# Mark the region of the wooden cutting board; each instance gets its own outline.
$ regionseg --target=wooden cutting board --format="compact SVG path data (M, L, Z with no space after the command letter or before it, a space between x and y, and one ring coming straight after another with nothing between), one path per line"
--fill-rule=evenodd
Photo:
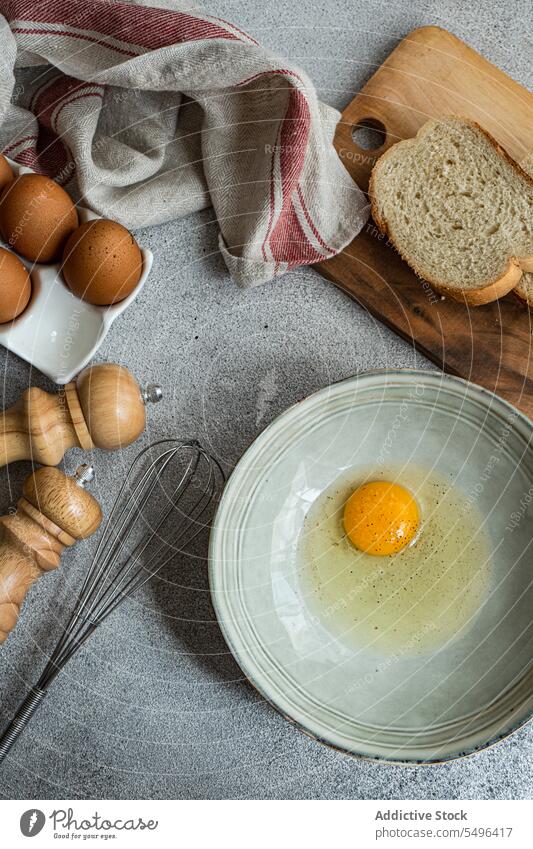
M452 114L467 116L474 119L487 129L515 160L520 162L533 147L533 95L450 33L437 27L425 27L414 31L403 40L344 111L336 132L335 146L345 166L361 188L366 191L372 166L382 153L398 140L412 137L427 119ZM533 418L533 314L512 294L497 302L481 307L469 308L448 298L443 300L417 278L370 221L363 231L340 255L318 265L317 269L446 371L470 380L498 393ZM380 148L364 149L354 142L352 132L363 125L381 129Z

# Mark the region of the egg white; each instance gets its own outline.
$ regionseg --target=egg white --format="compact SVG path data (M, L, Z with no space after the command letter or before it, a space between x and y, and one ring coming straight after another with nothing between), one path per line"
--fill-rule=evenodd
M353 470L339 478L314 501L306 517L299 542L299 560L303 593L312 611L336 637L357 647L365 646L377 652L412 654L424 653L460 636L470 626L487 595L490 581L490 545L481 514L461 490L433 471L410 465L405 467L391 466L386 468ZM370 480L395 481L410 490L418 502L421 518L419 531L412 543L399 553L384 557L370 555L357 550L346 536L342 519L345 502L356 487Z

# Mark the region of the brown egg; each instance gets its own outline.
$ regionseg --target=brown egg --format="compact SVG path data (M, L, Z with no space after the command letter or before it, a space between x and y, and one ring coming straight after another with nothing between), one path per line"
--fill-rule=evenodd
M27 307L31 294L31 286L30 277L26 269L17 256L4 248L0 248L0 324L11 321L19 315Z
M7 185L12 182L14 178L14 174L9 164L4 156L0 153L0 191Z
M128 296L138 283L142 272L142 257L140 249L131 233L120 224L106 219L99 219L84 223L70 236L64 250L62 271L67 285L77 296L94 305L109 305L119 302Z
M77 210L68 194L52 180L44 176L36 174L22 174L9 185L5 187L0 198L0 231L5 241L16 251L32 261L49 262L60 259L66 241L79 222Z

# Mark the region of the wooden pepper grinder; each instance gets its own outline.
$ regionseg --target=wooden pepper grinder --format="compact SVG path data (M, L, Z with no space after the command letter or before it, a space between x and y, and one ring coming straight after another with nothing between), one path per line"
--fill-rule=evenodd
M26 479L23 489L23 496L19 499L16 512L0 517L0 644L4 642L17 621L23 599L33 582L45 572L59 567L62 549L93 534L100 525L102 516L99 504L84 487L94 476L93 467L83 464L77 470L74 476L67 476L57 468L43 467L34 472Z
M0 466L23 459L50 466L58 464L67 450L76 446L88 451L95 447L112 450L129 445L137 439L145 428L145 403L159 401L162 396L161 387L151 383L143 391L127 368L112 364L98 364L82 371L75 382L71 382L54 396L34 387L26 390L15 405L0 415Z

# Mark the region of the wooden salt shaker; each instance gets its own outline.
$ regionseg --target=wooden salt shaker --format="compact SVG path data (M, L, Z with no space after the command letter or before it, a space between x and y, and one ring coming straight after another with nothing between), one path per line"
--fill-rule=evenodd
M0 466L19 460L29 460L51 466L59 463L67 450L75 446L89 451L95 447L113 450L129 445L137 439L144 430L146 418L145 403L159 401L162 395L160 387L151 383L144 391L126 368L113 364L98 364L82 371L75 382L71 382L54 396L36 387L29 388L12 407L0 415Z
M74 476L67 476L57 468L43 467L32 473L26 480L15 513L0 517L0 643L4 642L17 621L23 599L34 581L44 573L58 567L63 549L74 544L78 540L91 536L100 525L102 516L99 504L84 487L95 476L92 467L84 464L79 467Z

